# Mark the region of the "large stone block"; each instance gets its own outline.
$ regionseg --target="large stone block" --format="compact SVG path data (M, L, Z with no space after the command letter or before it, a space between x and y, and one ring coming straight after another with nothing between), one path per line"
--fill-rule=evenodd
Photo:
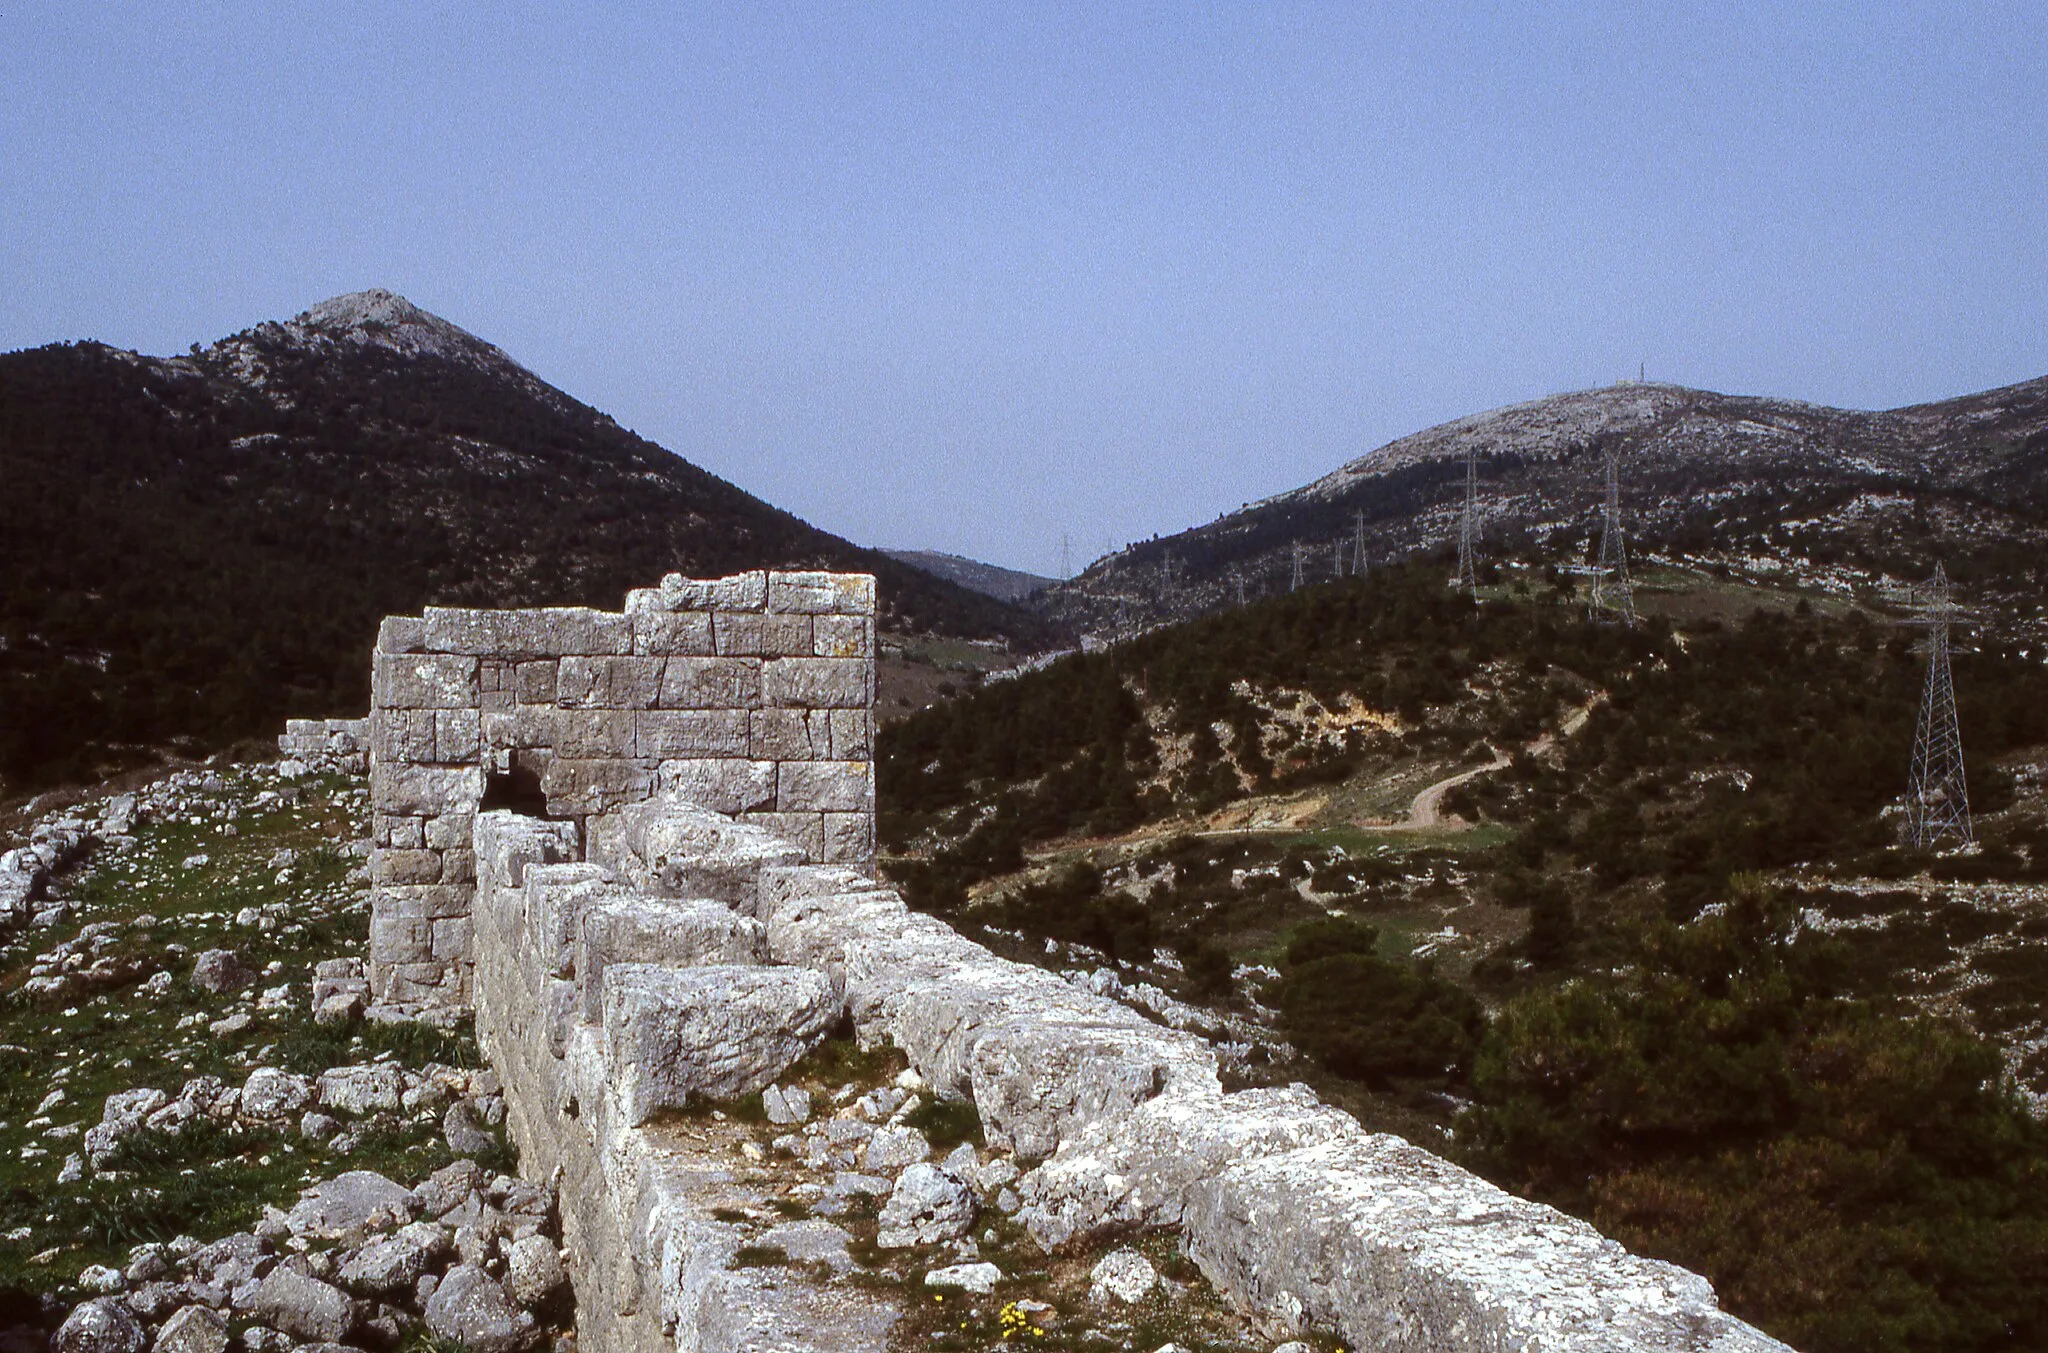
M432 923L432 956L437 960L445 962L467 961L471 956L472 934L472 922L469 916L443 918Z
M666 760L658 766L658 792L665 797L677 798L721 814L736 814L774 806L777 771L774 762L722 757Z
M811 864L766 867L759 872L755 900L741 908L767 923L773 923L785 907L806 905L809 901L883 890L880 884L856 870L843 867Z
M479 873L491 887L513 889L522 887L526 870L533 865L578 862L582 840L576 823L530 817L503 810L494 810L480 814L475 818L474 837Z
M371 882L378 884L436 884L442 881L442 854L438 851L427 849L408 850L390 849L374 849L371 854L370 867Z
M465 914L470 910L474 889L444 882L433 884L380 884L373 887L372 915L398 919L436 919Z
M585 910L607 899L629 895L615 885L605 882L603 870L590 863L530 864L524 874L525 916L531 942L545 974L566 978L575 974L577 949L581 934L581 918ZM504 939L506 946L516 948L520 937L513 935Z
M831 749L828 755L837 759L872 760L874 755L874 715L867 709L836 709L829 711L831 730Z
M479 701L478 666L476 658L443 653L393 654L378 652L373 659L373 708L381 709L475 708Z
M374 846L402 849L416 849L423 846L423 818L415 815L397 815L379 812L375 815L372 840Z
M761 570L708 580L687 578L679 574L665 575L661 581L660 591L667 609L675 611L750 610L758 611L764 608L767 594L767 574Z
M868 709L873 705L873 663L856 659L808 658L784 658L764 661L762 699L767 706L831 709Z
M875 651L875 623L870 616L819 615L813 622L813 656L836 658L873 658Z
M871 810L874 803L874 783L871 763L863 761L783 761L778 768L777 809L783 812L858 812Z
M634 652L638 654L668 656L675 655L707 656L714 653L711 613L696 611L641 610L632 614Z
M436 760L445 763L463 763L477 761L480 755L481 716L478 710L458 709L442 709L434 712Z
M371 803L377 811L388 814L426 817L451 812L472 811L481 797L485 783L481 766L449 767L417 766L379 761L371 767Z
M764 918L768 953L776 962L806 967L825 973L838 993L846 989L844 955L848 943L862 936L891 931L903 921L907 908L894 892L879 890L866 880L854 876L839 882L847 891L822 895L775 895L773 890L763 888L770 911Z
M873 575L817 572L772 572L767 577L766 606L767 611L817 615L873 615L876 608L876 581Z
M622 709L580 709L535 710L529 715L513 716L530 719L534 726L547 728L551 731L546 742L558 756L576 759L630 757L635 754L635 711Z
M743 709L757 707L762 703L762 662L752 658L707 658L676 657L666 660L658 702L660 707L670 709Z
M1017 1217L1047 1250L1108 1231L1143 1226L1178 1226L1194 1186L1236 1162L1362 1134L1351 1116L1323 1104L1303 1085L1214 1094L1197 1089L1161 1093L1123 1114L1090 1122L1067 1146L1016 1182L1025 1204Z
M437 816L426 820L424 830L424 845L433 850L471 849L473 838L474 813L469 812L456 812Z
M713 624L716 653L722 656L753 656L762 657L811 656L813 652L812 620L806 615L764 615L757 612L721 612L714 613Z
M406 965L432 959L432 921L424 918L415 919L372 915L368 940L368 959L373 966L390 967Z
M438 711L431 709L378 709L372 716L372 747L376 757L384 762L429 763L437 761L436 720Z
M793 848L801 860L809 862L823 862L824 838L822 815L815 813L795 813L760 811L740 815L745 824L765 832Z
M750 712L748 753L757 758L772 760L819 760L832 758L832 715L841 711L793 709L758 709Z
M425 651L425 625L421 617L389 616L381 620L376 648L378 652L393 654L416 653Z
M512 658L602 654L629 654L632 650L631 626L627 616L584 608L539 608L515 610L488 610L427 607L424 615L426 647L437 652Z
M1195 1186L1184 1216L1184 1246L1209 1279L1236 1303L1262 1317L1276 1333L1329 1329L1356 1346L1414 1353L1444 1349L1570 1349L1577 1353L1637 1353L1645 1349L1722 1353L1789 1353L1785 1346L1719 1310L1708 1281L1673 1265L1634 1256L1584 1223L1500 1189L1393 1136L1376 1134L1345 1137L1233 1164Z
M658 657L599 657L565 656L560 660L557 681L557 703L563 707L617 710L647 709L654 707L660 690L663 659Z
M551 760L541 776L541 786L551 813L574 816L608 812L625 805L651 797L655 782L654 763L611 759L571 759L559 757Z
M871 807L868 811L846 813L830 812L821 814L823 845L819 858L823 863L851 865L864 870L873 869L876 853L876 819Z
M969 1066L973 1096L991 1147L1011 1150L1019 1161L1039 1161L1092 1125L1122 1118L1175 1082L1220 1096L1214 1054L1196 1038L1152 1025L1124 1007L1109 1003L1092 1018L1032 1008L983 1030L974 1047Z
M748 752L749 715L745 709L687 709L683 710L640 710L632 715L635 733L635 752L638 756L657 759L714 756L744 757Z
M721 965L682 969L640 964L613 964L607 968L602 991L603 1036L609 1082L625 1121L637 1127L663 1108L683 1108L695 1099L723 1099L760 1090L824 1038L838 1017L838 1007L825 977L809 970Z
M579 956L576 967L583 1017L593 1023L601 1021L605 968L620 962L672 966L759 965L765 950L762 924L719 903L696 900L615 896L594 902L582 911Z
M522 705L553 706L557 700L559 663L553 659L535 659L519 663L515 668L513 686L516 703Z

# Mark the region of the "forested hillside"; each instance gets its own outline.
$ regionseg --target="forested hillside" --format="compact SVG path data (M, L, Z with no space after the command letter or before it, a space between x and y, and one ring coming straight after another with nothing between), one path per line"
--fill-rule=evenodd
M2048 672L2035 656L1990 638L1963 640L1954 665L1981 847L1936 857L1901 849L1892 805L1903 790L1925 662L1880 605L1749 591L1702 578L1694 594L1650 597L1641 629L1590 623L1558 574L1510 565L1480 603L1445 589L1440 565L1390 568L1216 615L977 692L888 729L880 747L885 849L916 903L990 935L1045 939L1240 1020L1269 1022L1303 1061L1244 1059L1250 1081L1304 1075L1369 1120L1424 1138L1509 1186L1584 1214L1621 1240L1707 1272L1733 1308L1807 1350L1991 1350L2047 1341L2048 1139L2028 1103L2048 1085L2037 1002L2048 981L2048 816L2038 790L2048 745ZM1405 812L1430 784L1447 815L1439 824Z

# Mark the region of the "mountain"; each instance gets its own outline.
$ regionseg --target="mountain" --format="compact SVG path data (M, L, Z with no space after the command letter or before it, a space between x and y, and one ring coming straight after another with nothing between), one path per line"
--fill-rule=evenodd
M367 699L367 653L380 616L426 605L619 604L625 591L673 570L710 575L766 565L860 569L879 574L885 626L967 636L1031 636L1040 622L996 601L821 531L694 466L554 388L490 344L384 290L330 299L289 321L265 323L180 357L149 357L86 341L0 355L0 494L9 518L0 536L0 793L143 758L165 743L192 749L271 731L283 717L362 709Z
M2040 546L2048 539L2048 377L1938 403L1869 413L1646 382L1563 394L1466 417L1389 443L1300 488L1255 503L1206 525L1109 555L1035 601L1040 609L1086 626L1181 618L1236 601L1240 577L1247 597L1288 589L1298 546L1306 581L1353 569L1361 532L1368 564L1450 550L1457 542L1468 455L1474 460L1485 551L1570 562L1596 557L1606 456L1616 456L1631 551L1725 571L1783 575L1840 590L1926 575L1938 557L1976 601L2031 615Z
M1008 602L1021 602L1053 583L1053 579L1006 568L943 552L899 549L880 551L892 558L973 591Z

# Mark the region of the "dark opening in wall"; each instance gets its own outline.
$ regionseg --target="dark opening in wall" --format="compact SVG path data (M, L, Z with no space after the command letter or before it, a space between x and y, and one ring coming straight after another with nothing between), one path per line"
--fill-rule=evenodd
M515 758L509 772L487 772L479 811L508 810L524 816L543 818L548 817L548 802L537 771L529 765L523 765Z

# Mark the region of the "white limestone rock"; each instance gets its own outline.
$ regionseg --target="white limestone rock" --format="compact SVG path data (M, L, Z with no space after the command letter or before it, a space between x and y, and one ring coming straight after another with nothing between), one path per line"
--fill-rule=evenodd
M145 1342L143 1330L126 1308L116 1301L102 1298L84 1303L73 1310L51 1338L52 1353L141 1353Z
M340 1342L348 1338L357 1324L356 1304L342 1291L294 1268L282 1265L272 1269L245 1298L238 1293L236 1308L268 1326L307 1342Z
M398 1066L387 1063L370 1064L330 1068L320 1075L317 1088L317 1098L321 1108L357 1117L379 1112L396 1112L401 1108L405 1077Z
M923 1134L914 1128L885 1126L875 1130L866 1145L863 1154L864 1167L872 1173L892 1173L912 1164L927 1160L931 1153L931 1146Z
M262 1119L281 1118L298 1115L311 1105L315 1096L314 1085L310 1078L274 1068L261 1067L251 1072L241 1090L240 1107L245 1116Z
M1136 1250L1125 1248L1111 1252L1096 1264L1090 1274L1090 1296L1099 1303L1113 1301L1128 1305L1142 1301L1160 1284L1157 1271L1147 1258Z
M316 1241L346 1241L386 1225L401 1224L411 1218L412 1192L378 1173L358 1170L348 1172L308 1189L287 1215L286 1224L293 1235Z
M765 950L761 923L716 902L619 896L594 902L583 911L577 973L584 1019L595 1022L602 1018L603 973L611 963L624 962L678 966L759 964Z
M639 1126L661 1108L682 1107L696 1097L722 1099L760 1090L824 1038L840 1013L827 982L819 974L799 969L720 965L681 970L642 964L615 964L607 969L603 993L603 1038L610 1085L629 1125Z
M971 1228L976 1210L972 1191L962 1180L938 1167L922 1162L908 1166L900 1175L880 1213L877 1244L883 1248L901 1248L945 1242L966 1234Z
M1108 1010L1069 1014L1065 1009L1022 1015L985 1030L975 1044L970 1067L972 1094L991 1148L1011 1150L1022 1162L1049 1157L1062 1141L1098 1122L1119 1120L1172 1084L1220 1093L1214 1053L1199 1040L1155 1026L1107 1002Z
M1789 1353L1785 1346L1719 1310L1707 1280L1675 1266L1634 1256L1587 1224L1506 1192L1394 1136L1360 1134L1238 1163L1195 1185L1183 1218L1186 1251L1221 1292L1281 1334L1326 1327L1357 1345L1416 1350L1449 1346L1570 1348L1576 1353L1632 1353L1645 1348L1704 1353Z
M925 1275L924 1286L950 1290L961 1290L980 1295L990 1294L1005 1275L996 1265L985 1261L951 1266L930 1271Z
M424 1316L427 1330L438 1338L452 1341L475 1353L521 1353L536 1341L535 1317L514 1305L496 1279L479 1267L463 1264L450 1268L425 1304Z
M399 1229L396 1233L365 1245L342 1264L338 1277L340 1284L359 1295L390 1299L393 1295L411 1291L433 1263L448 1254L451 1241L446 1228L423 1222L413 1222Z
M175 1311L161 1326L152 1347L152 1353L225 1353L228 1343L228 1326L222 1315L203 1305L191 1304Z
M770 1123L781 1125L801 1124L809 1120L812 1109L810 1091L795 1086L783 1087L772 1084L762 1091L764 1111Z
M509 1296L519 1305L530 1310L540 1308L560 1292L567 1282L567 1274L555 1241L545 1235L533 1234L514 1241L506 1251L505 1287Z

